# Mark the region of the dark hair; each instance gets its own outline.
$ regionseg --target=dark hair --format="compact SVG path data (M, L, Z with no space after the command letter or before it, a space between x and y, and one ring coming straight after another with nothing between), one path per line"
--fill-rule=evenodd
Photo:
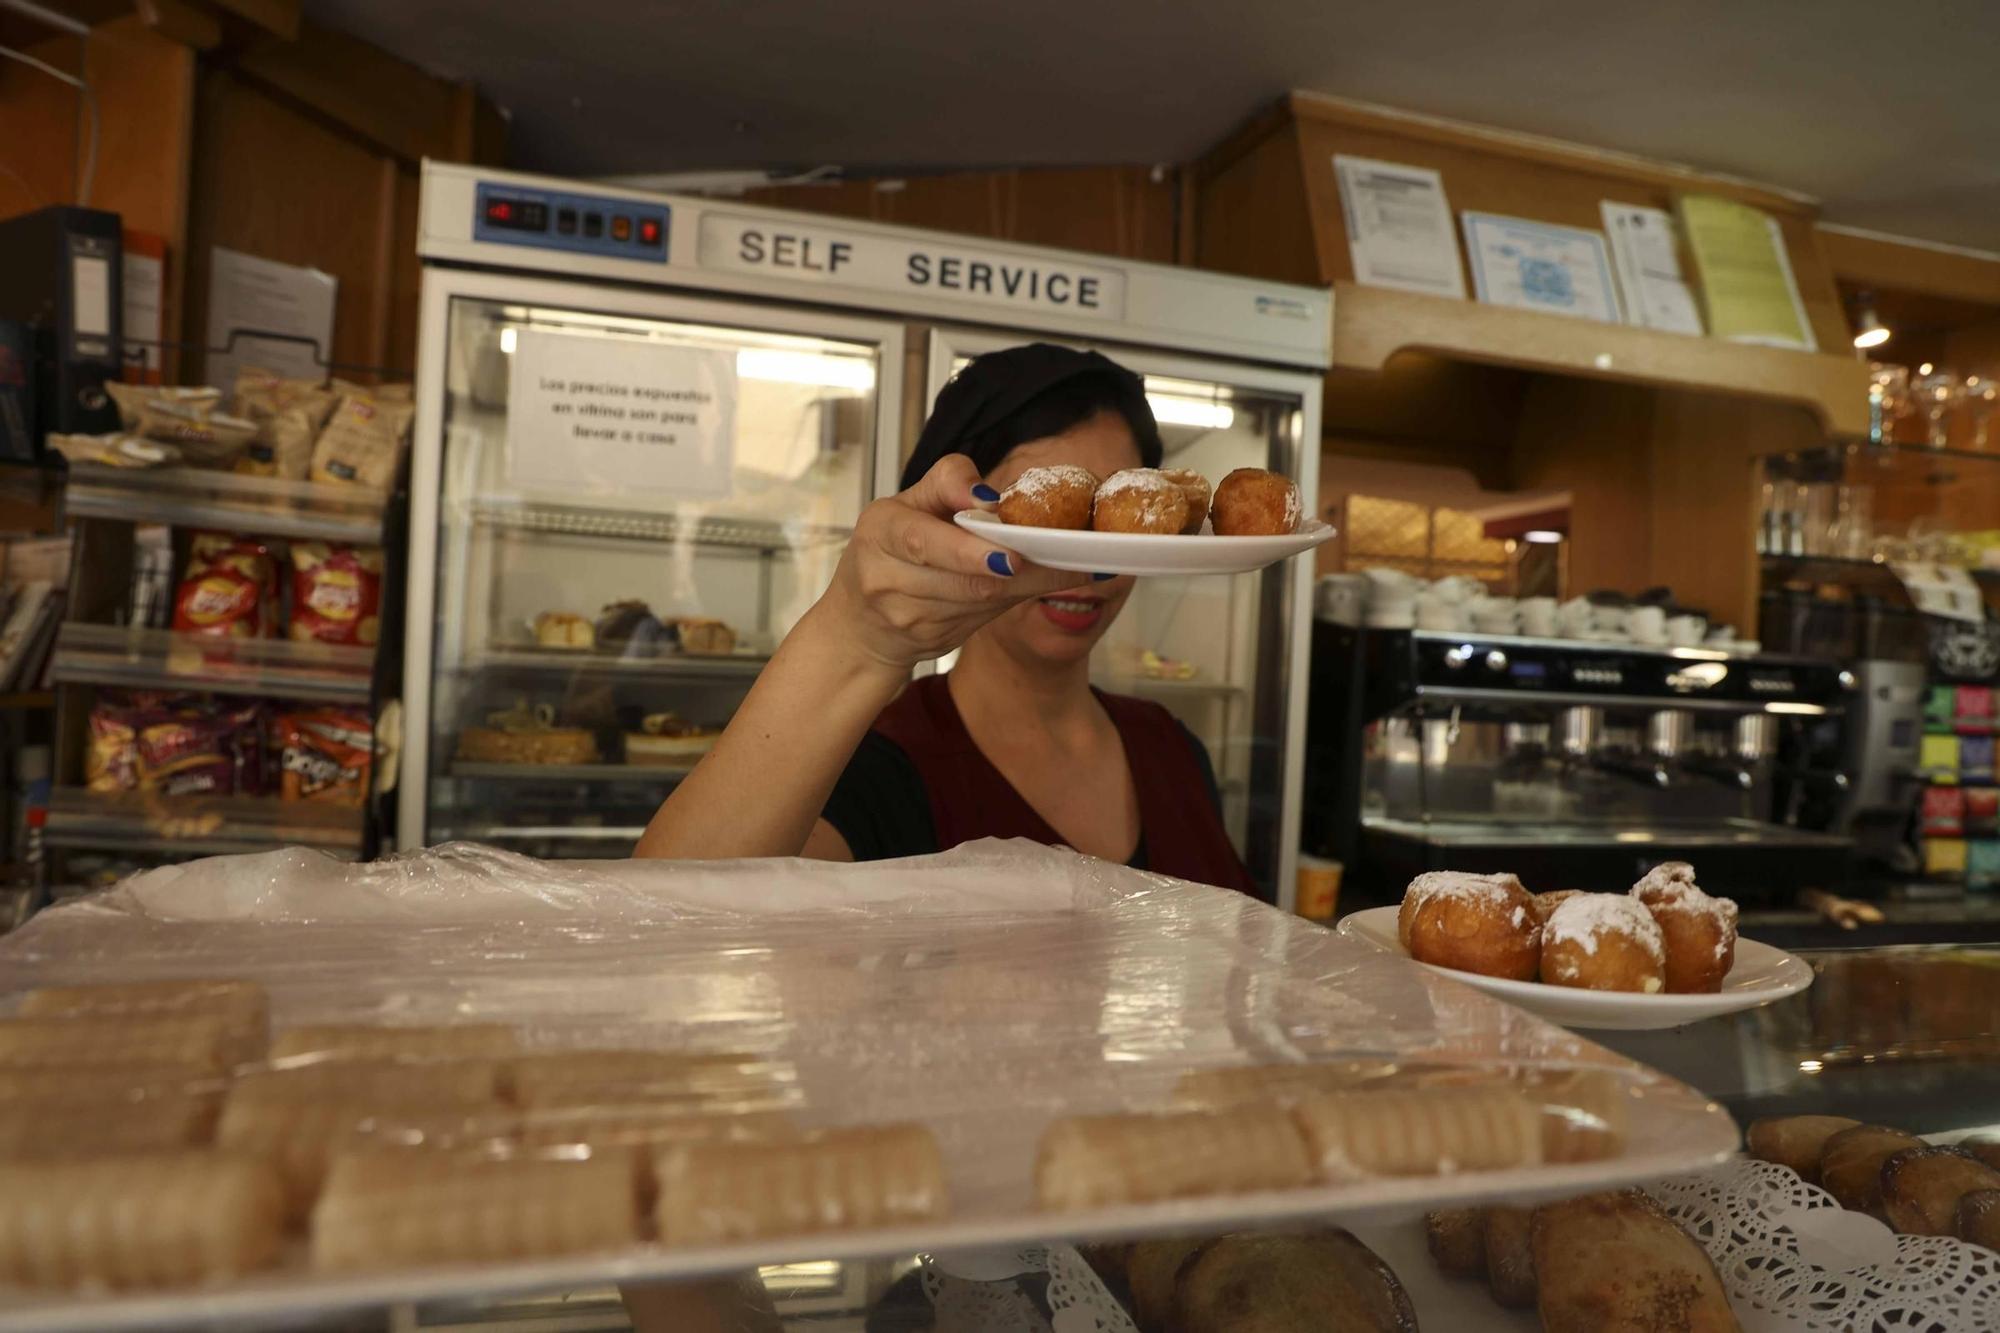
M942 457L955 453L969 455L983 476L991 473L1011 450L1023 443L1056 435L1109 410L1122 418L1130 429L1144 466L1159 467L1164 450L1141 377L1100 354L1037 342L980 356L961 369L940 391L915 450L902 472L902 489L915 485Z

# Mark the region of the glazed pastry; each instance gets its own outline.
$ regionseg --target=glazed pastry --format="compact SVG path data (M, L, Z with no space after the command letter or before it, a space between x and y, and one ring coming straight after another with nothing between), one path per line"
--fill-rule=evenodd
M1038 1206L1046 1210L1066 1211L1164 1199L1288 1188L1309 1184L1314 1178L1300 1130L1288 1113L1278 1107L1246 1107L1227 1113L1188 1112L1072 1117L1056 1120L1045 1132L1038 1152L1035 1177Z
M721 734L721 728L703 728L688 722L671 712L646 716L639 732L627 733L625 739L625 758L627 764L647 766L689 767L712 749Z
M1143 1333L1167 1329L1176 1307L1176 1279L1183 1264L1207 1242L1200 1237L1169 1237L1140 1241L1134 1245L1127 1259L1126 1274L1131 1294L1135 1321Z
M594 647L600 652L635 658L656 656L666 642L665 627L643 600L632 599L612 603L604 607L593 628Z
M432 1026L413 1025L328 1024L295 1026L286 1030L271 1045L273 1060L314 1055L322 1059L379 1060L462 1060L499 1059L515 1055L520 1047L515 1029L503 1024L476 1023Z
M222 1019L228 1032L229 1057L239 1062L263 1054L268 1038L268 996L262 985L245 980L202 979L49 987L33 990L23 997L18 1012L21 1017L122 1017L205 1016Z
M1631 1093L1626 1081L1609 1071L1588 1069L1551 1073L1532 1072L1522 1078L1523 1091L1539 1108L1543 1158L1551 1163L1599 1160L1618 1155L1624 1149L1629 1129Z
M50 1288L101 1286L119 1289L213 1282L265 1267L277 1261L281 1245L280 1187L270 1167L260 1161L221 1154L177 1152L41 1162L0 1163L0 1284Z
M1532 1212L1528 1209L1497 1206L1486 1209L1483 1233L1485 1244L1485 1269L1489 1290L1496 1303L1507 1308L1530 1308L1536 1303L1537 1282L1531 1235Z
M510 1063L510 1080L515 1100L524 1107L600 1107L622 1103L673 1103L698 1113L774 1108L782 1101L781 1066L744 1053L616 1049L572 1049L526 1055Z
M241 1025L230 1017L206 1014L145 1017L118 1015L54 1018L22 1018L0 1021L0 1068L50 1068L72 1066L119 1066L176 1068L187 1072L224 1073L245 1056Z
M1901 1234L1949 1236L1955 1234L1957 1211L1961 1198L1975 1191L2000 1189L2000 1172L1957 1148L1929 1146L1898 1151L1884 1160L1880 1175L1881 1208L1889 1225Z
M1665 950L1659 928L1641 903L1625 895L1580 894L1561 903L1551 915L1543 935L1540 976L1544 983L1594 990L1656 994L1665 987Z
M1302 511L1298 487L1288 478L1259 468L1241 468L1229 473L1215 489L1210 512L1211 525L1216 535L1285 535L1297 531Z
M1604 1333L1608 1330L1659 1330L1663 1333L1738 1333L1740 1328L1708 1253L1643 1192L1634 1190L1585 1197L1539 1207L1532 1214L1531 1230L1538 1313L1545 1333Z
M1434 872L1415 879L1404 897L1409 910L1408 951L1412 957L1424 963L1519 981L1533 980L1541 957L1542 928L1535 918L1532 899L1511 875L1492 876Z
M1977 1190L1964 1195L1959 1200L1955 1215L1955 1233L1960 1239L1995 1250L2000 1250L2000 1190Z
M907 1124L830 1131L793 1141L696 1143L666 1147L653 1160L660 1195L655 1215L659 1237L666 1244L719 1244L766 1237L933 1221L946 1216L948 1202L941 1154L935 1136L924 1126Z
M1452 1208L1428 1212L1425 1217L1427 1247L1439 1269L1452 1276L1472 1278L1483 1277L1486 1271L1486 1249L1485 1228L1487 1208Z
M1412 1303L1395 1275L1380 1258L1349 1233L1332 1228L1303 1235L1227 1235L1201 1245L1177 1267L1171 1327L1174 1333L1305 1333L1416 1333L1418 1323Z
M324 1196L313 1211L311 1257L314 1269L340 1271L439 1262L512 1259L622 1247L638 1242L636 1172L632 1154L594 1154L587 1159L473 1159L447 1154L429 1155L365 1153L342 1157L333 1165Z
M2000 1137L1982 1134L1971 1136L1959 1141L1955 1146L1968 1153L1990 1166L2000 1169Z
M1181 531L1190 534L1198 532L1208 516L1212 495L1212 487L1205 477L1192 469L1176 468L1162 468L1161 474L1181 489L1188 506L1188 514Z
M120 1097L104 1100L16 1100L0 1102L0 1160L18 1160L198 1147L210 1141L216 1121L216 1098L204 1095L179 1093L136 1099Z
M1093 507L1092 528L1101 532L1156 534L1177 534L1183 531L1188 517L1188 500L1182 488L1160 471L1152 469L1127 469L1114 474L1098 487Z
M1633 887L1632 894L1646 906L1661 930L1665 952L1665 982L1668 993L1715 993L1734 963L1738 909L1733 900L1708 896L1693 883L1692 868L1683 863L1665 863L1647 874Z
M1542 1162L1540 1118L1526 1097L1508 1087L1469 1087L1329 1094L1304 1100L1293 1109L1320 1180L1331 1183L1364 1177L1433 1175L1534 1165Z
M1397 1072L1402 1066L1391 1060L1359 1060L1225 1067L1190 1071L1177 1082L1173 1099L1178 1109L1220 1110L1269 1102L1288 1104L1308 1095L1356 1089Z
M1028 469L1003 491L997 505L998 516L1004 523L1047 528L1084 529L1091 527L1093 500L1098 487L1098 477L1081 466L1063 464Z
M1838 1132L1859 1126L1860 1122L1846 1117L1811 1115L1763 1117L1750 1123L1745 1132L1746 1153L1751 1157L1788 1167L1809 1184L1819 1184L1821 1157L1828 1139Z
M534 619L533 627L537 642L542 647L568 649L588 649L594 645L594 630L591 622L580 615L572 612L551 611L538 614Z
M700 656L725 656L734 652L737 644L736 631L722 620L710 617L680 617L673 622L675 636L683 653Z
M1891 1128L1864 1124L1832 1134L1823 1145L1818 1182L1845 1208L1879 1215L1881 1207L1881 1168L1888 1158L1899 1151L1927 1146L1917 1137Z

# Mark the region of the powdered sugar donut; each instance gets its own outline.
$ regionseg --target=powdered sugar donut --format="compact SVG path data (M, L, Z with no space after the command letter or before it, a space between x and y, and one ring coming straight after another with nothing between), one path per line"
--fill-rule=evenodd
M1061 464L1026 469L1002 494L997 506L997 514L1004 523L1048 528L1085 529L1091 527L1093 498L1099 481L1089 470L1077 465Z
M1191 469L1168 468L1161 470L1161 474L1181 489L1188 503L1188 515L1181 530L1184 534L1198 532L1209 513L1213 488L1203 475Z
M1398 913L1398 939L1405 951L1409 951L1411 931L1417 910L1432 893L1440 891L1453 891L1464 881L1491 881L1501 886L1503 892L1510 886L1517 889L1521 887L1518 879L1511 874L1479 874L1455 871L1437 871L1418 874L1408 885Z
M1106 479L1097 489L1091 526L1097 531L1160 534L1179 534L1185 526L1188 512L1188 501L1181 487L1158 469L1125 469Z
M1418 877L1406 894L1406 904L1413 896L1406 946L1412 958L1434 965L1514 980L1532 980L1536 975L1541 949L1541 927L1534 913L1532 899L1513 876L1436 873Z
M1627 895L1581 893L1558 904L1544 928L1539 978L1545 983L1594 990L1655 994L1665 989L1665 948L1660 929L1640 901Z
M1715 993L1733 966L1738 913L1735 901L1706 894L1694 883L1692 868L1685 863L1671 862L1656 866L1633 887L1632 896L1643 904L1661 930L1665 949L1665 986L1669 993Z
M1285 535L1296 531L1301 515L1301 503L1298 488L1290 479L1260 468L1240 468L1229 473L1215 489L1210 515L1213 530L1218 535Z

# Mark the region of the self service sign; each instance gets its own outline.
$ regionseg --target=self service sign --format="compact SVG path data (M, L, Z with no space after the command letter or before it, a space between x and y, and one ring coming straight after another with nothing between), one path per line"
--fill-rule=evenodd
M1124 275L1116 269L920 239L893 238L835 228L712 212L701 217L698 244L699 263L704 268L820 282L887 292L945 296L999 306L1118 320L1124 315Z

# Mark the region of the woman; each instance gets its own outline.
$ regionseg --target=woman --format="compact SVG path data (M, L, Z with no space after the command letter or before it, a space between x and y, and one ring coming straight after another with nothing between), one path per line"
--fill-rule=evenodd
M903 491L865 508L826 592L787 636L711 752L660 808L640 841L637 856L683 858L802 855L827 860L866 860L939 851L979 837L1025 837L1189 879L1248 890L1250 880L1223 829L1209 759L1197 740L1157 704L1095 692L1088 680L1089 655L1131 595L1132 578L1042 570L952 522L954 512L995 503L1001 491L1028 468L1068 462L1105 477L1123 468L1160 465L1163 447L1139 377L1101 355L1036 343L978 357L943 389L903 476ZM910 682L912 668L957 648L961 654L950 673Z

